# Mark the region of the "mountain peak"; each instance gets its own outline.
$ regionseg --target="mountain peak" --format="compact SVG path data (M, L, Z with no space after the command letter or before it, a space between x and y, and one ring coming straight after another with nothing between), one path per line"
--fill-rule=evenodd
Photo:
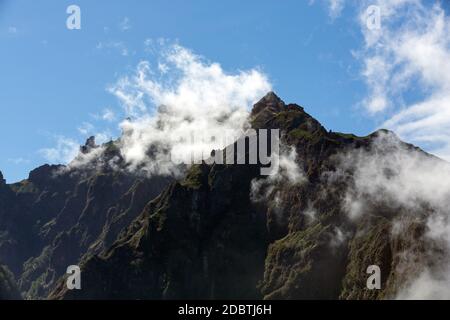
M90 152L91 150L96 148L98 147L95 141L95 136L91 136L86 140L85 145L80 148L81 153L85 154Z
M1 171L0 172L0 186L7 184L6 183L6 182Z
M279 102L277 101L282 101L277 94L273 91L269 91L261 100L275 101Z
M258 114L262 111L267 109L273 112L278 112L282 111L285 107L285 103L272 91L270 91L260 100L253 106L252 113L251 111L252 116L256 116Z

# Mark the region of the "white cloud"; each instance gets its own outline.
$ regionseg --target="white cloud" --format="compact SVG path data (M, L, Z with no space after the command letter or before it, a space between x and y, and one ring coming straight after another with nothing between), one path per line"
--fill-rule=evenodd
M121 127L124 133L122 139L122 154L132 170L138 168L151 173L155 172L169 174L175 168L168 158L168 152L186 151L186 143L180 140L193 135L197 137L202 136L217 137L215 149L224 148L222 136L231 132L239 132L246 124L250 106L272 88L266 76L258 70L239 71L233 74L226 73L218 63L211 63L187 49L177 45L161 46L154 66L148 61L143 61L138 64L135 74L121 78L110 90L120 101L130 119L122 122ZM150 158L148 152L151 147L157 149Z
M51 148L44 148L39 150L39 153L48 161L54 163L59 163L66 164L73 160L77 155L79 151L80 146L75 140L61 136L57 137L56 147Z
M341 169L353 168L354 191L348 196L364 204L365 199L374 202L387 204L394 208L402 206L414 212L420 211L420 203L431 203L435 209L447 212L450 204L450 164L444 161L407 147L392 133L385 134L380 132L370 151L358 150L351 152L341 159ZM360 209L364 210L368 206L363 205ZM354 212L355 217L359 215Z
M450 299L450 283L448 279L436 277L429 269L425 269L419 276L411 285L404 288L399 292L396 298L400 300L421 300L425 299L434 300L446 300ZM450 269L446 271L450 274Z
M438 158L426 154L401 142L394 134L380 132L369 151L363 148L350 151L339 159L338 169L327 177L332 181L343 178L349 185L343 200L343 208L349 215L350 219L358 219L363 215L377 212L380 207L389 208L390 212L402 214L394 220L392 231L394 235L404 232L404 224L411 219L422 219L427 227L427 231L423 238L414 240L419 241L425 241L429 248L434 246L440 249L432 252L424 252L406 249L403 253L407 258L404 263L410 268L417 268L418 274L411 274L412 277L398 293L397 298L404 299L415 299L450 298L450 242L450 164ZM417 254L421 255L419 259L415 258ZM423 261L422 266L416 261ZM440 256L439 252L443 253L444 257ZM432 271L430 265L434 266Z
M126 31L131 29L130 20L128 17L124 17L122 21L119 24L119 29L122 31Z
M109 161L108 162L109 167L114 169L116 165L116 158L110 159L106 159L102 156L105 150L106 149L104 145L97 145L96 147L92 148L87 153L78 152L75 157L70 160L65 167L62 172L69 171L73 169L81 168L96 171L98 171L106 165L105 161ZM96 137L96 142L96 143L101 143L106 141L97 141L99 137ZM105 138L100 135L99 138Z
M277 175L270 176L273 177L271 178L287 181L291 184L303 183L306 179L305 175L303 171L300 167L298 163L298 156L296 151L294 147L290 147L288 151L280 153L279 162L279 167L280 169Z
M369 114L383 120L382 127L394 130L401 138L424 147L428 150L446 159L450 158L450 19L442 7L442 3L422 0L369 0L359 2L359 21L364 38L363 48L354 55L363 63L362 76L368 86L368 96L361 102ZM416 239L440 247L442 255L423 253L424 264L419 266L417 262L417 250L405 251L405 264L417 266L419 273L413 276L397 294L398 299L450 299L450 222L450 164L433 157L427 156L402 144L391 134L381 134L371 150L358 149L340 159L341 166L328 177L332 181L338 177L353 180L353 185L346 191L342 204L351 219L357 219L378 205L414 215L414 219L425 219L427 231L423 239ZM380 28L368 28L367 8L374 5L381 9ZM392 233L397 235L405 226L404 217L394 220ZM329 12L332 17L333 8L338 8L335 12L339 13L341 1L334 4L330 1ZM353 174L347 173L350 167Z
M288 147L282 146L279 157L279 169L277 173L263 178L256 178L251 181L251 191L250 198L255 202L263 202L272 199L279 205L281 205L281 200L279 197L279 191L282 186L291 186L304 183L307 180L304 172L300 167L297 153L294 147ZM306 215L310 215L311 218L315 216L312 208L307 210Z
M82 125L77 128L79 132L83 135L87 135L91 133L94 128L94 127L91 123L87 122L83 122Z
M114 111L109 108L107 108L103 110L103 114L102 114L101 118L106 121L113 122L115 119L116 121L116 116L114 112Z
M11 34L16 34L18 31L17 27L11 26L9 26L8 29L8 33Z
M247 125L249 111L252 105L272 88L266 76L258 70L238 71L233 74L226 73L219 64L206 61L205 59L178 45L166 45L165 41L158 41L160 55L154 60L154 67L148 60L139 63L134 74L120 78L114 85L110 86L109 91L118 98L124 109L127 119L119 123L123 133L118 144L129 170L141 172L145 174L179 174L179 166L171 161L172 157L182 158L186 152L201 151L208 154L214 149L220 149L227 146L226 137L240 135ZM87 154L79 154L79 144L73 140L59 136L56 147L43 149L39 151L48 161L67 163L69 168L77 167L81 165L93 167L101 162L102 148L98 148ZM99 132L92 122L84 122L77 129L83 136L95 136L98 144L109 141L112 136L108 130ZM114 122L117 114L109 108L105 108L102 113L91 115L93 119ZM190 136L210 138L214 137L215 141L185 141ZM104 44L100 43L98 49L105 48Z
M95 120L98 121L100 120L108 122L115 122L117 119L117 115L115 111L111 108L107 107L109 108L105 108L99 113L93 113L89 115Z
M335 19L340 16L345 5L346 0L322 0L322 2L326 7L329 15L331 19ZM308 0L308 5L310 6L315 4L317 2L314 0Z
M9 158L7 161L11 163L13 163L17 165L22 164L26 164L31 162L30 160L22 157L17 157L19 158Z
M104 150L104 148L100 146L91 152L84 154L80 153L80 143L73 139L62 136L56 136L56 146L48 148L43 148L37 151L38 153L51 163L63 164L67 165L69 169L83 166L96 165L93 160L102 161L100 157ZM112 140L112 133L107 129L103 131L97 131L94 125L85 121L77 130L84 136L94 136L97 144L100 145ZM21 158L17 159L14 160L23 162Z
M304 214L306 218L308 223L311 223L317 220L317 211L309 204L305 211L304 209L303 215Z
M369 30L366 26L365 5L361 6L361 25L365 40L365 48L358 53L364 64L363 76L369 88L369 96L362 102L370 113L384 116L387 120L381 125L396 131L403 139L423 146L428 150L446 159L450 159L450 25L450 19L438 1L434 3L418 0L370 1L365 4L376 4L381 10L381 28L377 30Z
M341 13L344 7L345 1L346 0L326 0L328 6L328 10L330 17L334 19L341 15Z
M92 136L96 137L96 142L100 144L110 141L112 138L112 134L109 129L106 129L102 131L98 131L98 129L91 123L87 122L83 122L82 125L77 128L80 134L85 137ZM101 118L106 120L109 121L113 121L108 119L113 116L111 115L113 115L112 111L108 111L106 109ZM105 115L106 117L107 119L105 119Z
M124 42L118 41L110 41L106 42L100 42L96 45L96 49L99 50L107 50L107 52L115 51L116 52L123 56L129 56L130 53L128 48L127 47Z

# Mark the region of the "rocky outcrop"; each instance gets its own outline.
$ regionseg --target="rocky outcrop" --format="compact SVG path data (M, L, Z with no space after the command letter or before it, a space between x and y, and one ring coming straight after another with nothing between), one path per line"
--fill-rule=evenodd
M0 188L4 186L5 186L6 182L6 181L3 176L2 172L0 170Z

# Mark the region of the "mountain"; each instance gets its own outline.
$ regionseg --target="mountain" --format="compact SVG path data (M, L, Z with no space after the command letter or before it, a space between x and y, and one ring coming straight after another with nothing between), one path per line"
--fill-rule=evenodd
M429 229L427 222L434 208L425 201L419 206L411 207L392 196L390 186L397 185L403 174L394 155L405 155L422 163L429 161L439 166L444 162L400 140L391 131L379 130L365 137L328 131L297 104L285 104L275 93L271 92L254 105L249 119L253 129L279 129L281 134L279 172L273 176L261 176L261 165L217 164L199 164L191 166L182 178L155 176L143 177L138 174L104 165L111 159L120 156L117 143L111 142L101 147L104 151L99 159L90 160L89 166L43 166L31 172L28 179L8 186L0 176L0 260L10 268L18 280L18 285L25 298L76 299L372 299L393 298L424 270L445 256L443 244L428 241L424 236ZM82 290L67 290L65 271L70 264L81 265ZM381 290L369 290L366 285L368 277L367 267L377 265L381 271ZM90 154L100 147L90 138L79 154Z
M64 275L68 266L76 264L83 256L98 253L110 246L123 227L127 226L140 212L146 203L159 194L171 178L154 176L150 178L138 176L103 165L119 154L116 145L112 142L105 145L102 155L90 163L90 167L53 166L45 165L30 172L28 179L11 185L3 184L0 188L0 261L7 264L18 280L18 285L25 298L34 299L45 298L57 279ZM90 138L80 149L80 156L97 148L94 138Z

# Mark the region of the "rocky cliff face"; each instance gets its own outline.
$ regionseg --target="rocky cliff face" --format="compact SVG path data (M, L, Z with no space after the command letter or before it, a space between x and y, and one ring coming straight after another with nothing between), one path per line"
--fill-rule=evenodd
M355 163L365 154L390 154L399 150L421 157L430 158L423 151L399 141L392 133L382 130L365 137L329 132L298 105L285 103L273 93L269 93L253 107L251 118L252 127L256 129L281 129L280 170L276 176L260 176L260 165L201 164L192 166L183 178L178 180L161 177L143 178L107 167L88 171L45 166L32 172L29 179L14 185L0 185L0 260L7 264L19 280L19 287L27 298L70 299L188 299L202 298L327 299L372 299L391 298L430 262L430 251L435 259L444 253L441 246L423 240L427 229L427 218L432 210L426 206L410 208L374 194L358 193L360 167ZM81 264L83 289L70 291L65 286L65 268L71 264ZM378 265L381 271L382 290L369 290L366 286L368 265ZM395 177L396 167L380 163L382 176L388 179ZM86 154L97 148L91 139L81 151ZM109 156L120 156L111 144L107 146ZM400 220L403 232L395 232ZM405 252L414 253L412 260L406 257Z
M162 177L143 178L118 170L114 170L107 166L78 167L52 166L45 165L32 171L27 180L11 185L0 186L0 260L7 264L18 280L18 285L25 298L45 298L57 279L65 274L67 266L76 264L86 255L99 253L112 244L122 228L128 225L140 212L146 203L160 193L170 179ZM114 143L110 143L104 146L105 150L97 161L103 163L117 155ZM80 151L82 155L88 153L97 147L91 137Z

